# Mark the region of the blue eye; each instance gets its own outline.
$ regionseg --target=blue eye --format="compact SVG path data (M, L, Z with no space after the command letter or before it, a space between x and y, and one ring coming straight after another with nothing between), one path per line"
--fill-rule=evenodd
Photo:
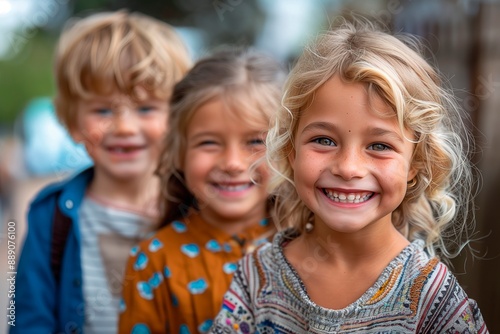
M154 108L150 106L142 106L138 108L139 113L148 113L154 110Z
M313 142L317 143L324 146L336 146L335 142L332 140L328 138L324 137L320 137L313 140Z
M387 145L380 143L376 143L369 146L369 149L376 151L380 151L391 150L392 148Z
M108 108L97 108L96 110L95 108L95 113L99 114L97 115L105 116L112 115L113 112L112 109Z
M264 140L259 138L254 138L256 139L251 139L249 142L250 145L264 145Z
M214 145L218 144L214 141L210 140L206 140L201 142L197 145L202 146Z

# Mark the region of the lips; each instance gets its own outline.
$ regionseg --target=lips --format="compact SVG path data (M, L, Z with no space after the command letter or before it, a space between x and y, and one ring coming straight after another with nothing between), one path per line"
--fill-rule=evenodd
M145 146L143 145L117 145L115 146L106 146L106 149L111 152L121 154L134 152L145 148Z
M323 193L330 199L336 202L345 203L361 203L365 202L371 198L375 194L372 192L365 192L367 191L359 192L342 192L329 189L323 188Z
M236 184L234 183L230 184L216 183L212 183L213 186L218 189L222 191L229 192L239 192L244 191L248 189L253 186L253 183L249 182L245 183L240 183Z

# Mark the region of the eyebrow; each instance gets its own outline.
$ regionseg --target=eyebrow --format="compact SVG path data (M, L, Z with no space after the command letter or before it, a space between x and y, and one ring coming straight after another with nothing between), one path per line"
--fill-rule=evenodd
M302 131L302 133L315 130L320 130L333 131L338 130L338 127L336 125L326 122L313 122L315 123L308 124Z
M389 130L382 128L377 127L373 128L370 128L369 130L369 134L373 136L388 136L392 137L402 143L404 143L404 141L403 139L397 132Z
M219 133L211 131L200 131L202 132L198 132L191 136L187 136L187 138L192 139L196 139L200 137L202 137L211 136L211 137L220 135Z
M326 122L315 122L307 125L302 131L302 133L309 132L307 131L321 130L337 132L340 127L334 124ZM396 132L394 131L378 127L368 128L368 134L372 136L388 136L392 137L402 143L404 142L403 138Z

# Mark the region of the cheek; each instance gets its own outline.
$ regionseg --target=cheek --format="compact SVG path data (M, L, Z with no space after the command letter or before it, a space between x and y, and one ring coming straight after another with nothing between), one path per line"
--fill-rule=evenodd
M79 141L84 143L86 146L91 145L96 145L100 143L103 139L106 133L112 128L112 124L111 120L107 119L98 119L91 117L84 117L79 120L79 125L77 129L79 137Z
M149 124L147 127L149 135L149 137L155 140L161 140L166 135L167 127L165 123L161 122L154 122L156 123Z
M208 160L200 158L200 154L191 154L190 155L188 151L184 159L183 170L186 185L191 192L196 193L195 188L199 188L205 178L208 174L209 170L208 164Z
M385 180L385 184L393 188L399 188L406 191L406 187L409 167L408 167L407 163L398 162L400 163L394 163L378 164L376 167L376 172L379 176Z
M268 184L271 176L271 172L269 168L266 163L267 162L261 162L255 169L252 174L252 179L262 186L267 187ZM252 169L249 170L252 171Z

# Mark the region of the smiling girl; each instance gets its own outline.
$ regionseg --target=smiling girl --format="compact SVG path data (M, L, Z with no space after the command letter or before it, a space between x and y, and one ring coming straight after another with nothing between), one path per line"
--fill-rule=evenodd
M438 74L413 48L415 40L396 37L376 29L371 23L343 23L340 27L324 34L301 55L285 86L284 106L277 114L267 138L267 158L277 171L275 186L278 206L286 203L294 208L281 207L276 222L294 227L277 233L272 244L267 244L242 260L211 331L217 333L488 333L476 302L468 297L446 265L437 258L438 254L444 258L454 256L454 250L449 247L466 227L467 208L471 200L471 167L465 150L467 143L461 135L465 131L460 112L451 95L441 88ZM445 236L455 238L449 245Z
M120 333L204 333L209 329L222 304L222 298L229 285L238 260L274 234L274 226L270 219L269 209L272 201L267 189L269 173L266 163L257 163L265 154L265 141L270 117L279 105L284 74L279 64L267 56L251 50L227 49L199 61L174 89L169 117L169 130L159 171L163 193L163 223L167 225L154 236L133 249L125 275L122 310L120 318Z

